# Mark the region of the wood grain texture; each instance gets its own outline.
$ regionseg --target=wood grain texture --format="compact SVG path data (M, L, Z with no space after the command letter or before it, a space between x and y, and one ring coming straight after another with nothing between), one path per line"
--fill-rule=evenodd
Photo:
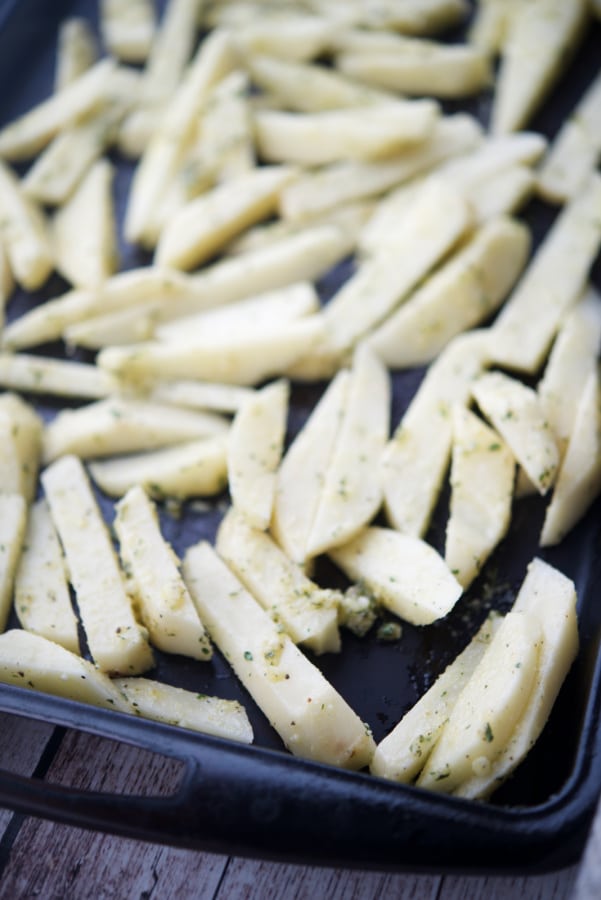
M582 860L582 864L579 871L572 900L597 900L601 895L601 801L598 806L594 822L590 832L589 839Z
M46 723L26 719L16 716L0 713L0 766L4 769L15 774L32 775L49 740L55 727ZM13 814L8 810L0 810L0 838L3 836Z

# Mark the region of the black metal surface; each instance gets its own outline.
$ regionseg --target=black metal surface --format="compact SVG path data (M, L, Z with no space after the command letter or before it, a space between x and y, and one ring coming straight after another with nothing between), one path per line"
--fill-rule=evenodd
M178 795L165 799L90 794L0 772L0 803L20 811L139 838L217 851L320 863L436 871L537 871L571 863L580 852L601 784L599 728L601 607L598 584L601 573L601 505L600 501L559 548L538 553L537 541L545 506L540 497L515 502L512 529L471 589L447 618L424 629L404 624L399 642L381 643L373 631L363 640L344 632L342 653L313 660L381 740L467 641L489 609L510 607L529 561L536 553L574 579L578 588L581 651L556 704L546 730L527 760L488 805L461 801L294 759L286 754L279 739L219 654L208 664L157 653L157 668L149 674L174 685L239 700L247 707L255 733L255 746L248 748L32 692L0 686L0 709L102 734L185 760L186 775ZM84 15L96 22L95 0L0 2L0 80L7 88L0 99L0 125L51 91L57 24L66 13ZM599 26L595 25L564 80L531 126L551 136L598 66ZM228 498L223 496L207 514L185 505L178 515L161 510L163 532L179 554L201 537L212 538ZM395 374L392 419L394 428L424 373L418 370ZM300 428L323 386L294 387L289 438ZM36 295L17 294L9 306L9 319L66 287L57 276ZM538 241L554 219L553 209L533 202L523 214ZM115 157L118 168L115 190L117 208L122 216L132 167ZM427 539L441 549L447 499L442 498ZM348 265L337 268L320 286L325 300L350 270ZM122 244L122 268L147 263L148 256ZM51 418L60 406L53 399L30 397L44 417ZM335 583L340 576L325 562L320 562L317 575L322 584ZM485 96L463 105L486 118L489 99ZM108 522L112 519L112 502L97 494ZM64 349L58 345L39 349L61 355Z

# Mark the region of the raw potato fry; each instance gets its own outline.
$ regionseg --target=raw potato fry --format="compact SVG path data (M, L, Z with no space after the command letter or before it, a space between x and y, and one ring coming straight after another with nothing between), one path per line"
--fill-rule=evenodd
M59 92L75 81L97 61L98 51L95 38L87 21L82 18L73 17L64 20L59 29L57 44L57 55L55 73L55 91Z
M400 422L384 453L382 477L386 514L391 524L402 533L422 537L425 533L445 475L450 456L452 439L451 410L456 403L467 404L473 380L479 375L487 364L490 356L488 331L482 330L461 335L453 339L430 368Z
M0 492L21 494L27 502L31 502L35 494L41 450L43 427L42 420L32 407L17 395L3 392L0 396Z
M563 317L580 295L586 283L589 270L597 254L601 240L601 176L595 173L581 193L562 210L491 329L491 346L494 363L532 374L539 369ZM536 321L536 329L530 326Z
M285 633L281 633L268 615L250 595L208 544L201 542L187 551L183 567L184 577L210 635L289 749L294 755L351 769L359 769L368 764L373 753L374 743L369 730L320 672L302 653Z
M68 346L80 346L95 350L105 346L133 343L150 340L154 335L156 323L160 318L161 302L157 301L147 301L146 303L103 315L94 316L66 327L63 332L63 338Z
M41 477L47 501L64 551L70 579L76 594L78 608L92 658L102 671L113 674L138 674L152 667L153 659L144 630L137 624L125 587L124 578L118 564L108 531L96 502L81 462L73 456L65 456L44 471Z
M253 389L229 385L212 383L208 382L179 380L181 381L160 381L153 385L149 392L149 399L155 402L171 404L188 408L234 414L253 394Z
M535 189L535 174L526 166L514 165L500 172L488 181L479 183L467 191L468 200L471 204L475 219L479 223L483 223L499 215L514 213L525 204Z
M218 83L208 100L203 114L199 140L191 155L196 151L200 156L200 165L215 171L218 181L224 181L253 169L255 160L252 117L248 101L249 81L245 73L236 70Z
M27 529L14 584L14 607L21 626L26 630L55 642L75 654L80 654L77 620L72 607L64 558L46 501L40 498L29 510Z
M498 615L488 618L462 652L451 662L434 683L406 713L395 727L377 746L369 768L374 775L409 784L421 771L447 720L460 694L482 658L502 620Z
M58 644L43 637L20 629L13 629L0 636L0 681L9 684L123 712L132 712L130 705L112 681L92 663L73 653Z
M472 775L487 774L505 748L529 701L535 687L540 649L542 642L542 628L538 617L526 611L512 611L506 615L484 655L456 702L437 742L417 782L418 786L450 794Z
M478 0L468 37L471 44L480 48L492 56L498 54L502 50L510 24L511 17L517 5L517 0Z
M156 263L161 266L183 269L190 269L198 267L246 228L272 215L275 211L280 192L284 186L294 175L294 171L287 167L262 167L232 179L186 205L168 222L159 239L155 256Z
M587 0L572 0L568 4L562 0L535 0L527 3L516 3L512 11L497 78L491 116L491 131L496 134L514 131L524 127L560 75L568 57L580 40L587 20Z
M372 333L367 342L388 367L401 368L421 365L432 361L454 336L480 323L493 313L502 302L518 277L526 261L530 246L530 237L527 227L510 219L498 218L484 225L442 266Z
M334 591L322 589L305 575L300 567L283 552L269 535L252 527L244 517L233 508L223 519L217 537L216 550L251 594L269 614L276 624L281 625L295 643L305 645L317 654L340 651L340 639L338 625L337 597Z
M559 454L556 443L537 393L522 383L500 372L490 372L473 381L472 393L479 407L508 445L516 458L541 495L545 495L554 483L559 464Z
M341 24L377 29L391 29L407 34L423 35L436 33L460 22L467 14L468 8L464 0L400 0L386 0L366 3L361 0L342 1L337 3L330 0L311 0L311 6L319 10L321 14L330 17Z
M538 174L537 191L547 200L553 202L561 202L569 200L578 195L597 166L601 153L601 74L599 74L583 95L570 116L564 122L549 149Z
M117 268L117 241L115 215L112 194L114 171L108 160L102 159L94 164L66 204L56 213L52 222L52 236L57 269L76 287L95 287L102 284Z
M524 712L518 721L506 746L488 773L473 776L459 786L455 793L461 796L473 798L486 798L520 763L537 740L548 718L560 688L578 651L578 630L576 610L576 592L573 582L540 559L534 559L529 565L526 577L521 587L513 608L515 612L535 617L541 626L542 637L533 689Z
M379 603L406 621L419 626L427 625L445 616L454 606L462 593L462 588L442 558L433 547L418 538L401 534L396 530L377 527L365 528L355 539L328 552L330 556L349 578L364 585Z
M14 289L14 279L4 244L0 237L0 333L4 324L5 318L5 309Z
M116 514L113 525L119 542L119 552L128 580L128 590L148 631L150 642L160 650L206 661L212 657L212 647L178 568L179 561L162 536L156 508L142 487L137 486L130 489L115 507Z
M319 56L331 45L335 31L334 25L323 18L294 14L286 17L266 19L260 22L253 22L238 28L234 32L237 48L245 55L263 54L298 62L310 60Z
M305 165L322 165L342 160L375 160L389 157L406 147L425 141L433 131L438 113L437 105L430 100L398 101L387 104L307 114L260 110L255 113L255 132L258 154L264 161L297 163Z
M229 488L233 506L255 529L266 530L271 520L276 487L276 472L281 458L286 428L290 385L285 381L278 381L268 385L255 393L243 404L236 414L229 433L227 455Z
M109 398L73 410L63 409L46 427L43 438L44 460L49 462L65 454L73 454L83 459L152 449L193 440L224 435L230 426L224 418L214 413L178 409L171 406L122 398Z
M152 0L100 0L100 28L104 43L111 55L124 62L142 62L146 60L151 49L155 33L155 18Z
M253 740L253 730L243 706L238 702L200 694L148 679L138 677L133 679L125 678L114 679L114 684L125 696L136 714L147 718L222 738L250 744Z
M331 461L347 401L351 378L350 372L343 370L336 375L313 410L305 425L295 437L283 458L278 473L271 530L280 545L291 560L300 566L304 565L308 557L308 543L319 504L324 481Z
M0 236L7 254L12 272L17 283L28 290L34 290L42 286L52 271L54 262L45 219L42 212L23 194L19 180L10 168L0 161L0 195L2 199L2 216L0 220Z
M488 557L507 532L510 522L515 472L515 457L497 432L487 426L469 410L458 405L453 412L453 445L450 478L451 488L450 513L446 528L445 561L465 591L478 575Z
M27 514L27 504L21 493L0 493L0 631L4 630L11 609L15 574L21 553L25 534Z
M588 377L578 404L572 431L550 503L547 509L540 541L541 547L558 544L582 517L601 491L601 391L598 368Z
M217 437L182 444L155 451L151 451L90 463L90 476L108 496L121 497L132 487L138 485L144 487L149 495L158 500L168 497L181 500L196 496L211 496L221 493L227 485L226 439Z
M342 545L354 537L376 514L382 502L382 492L379 462L389 433L390 385L388 373L368 348L360 346L355 353L343 417L338 423L338 431L331 457L327 466L314 520L308 537L306 551L309 556L314 556Z
M94 365L80 362L33 355L5 353L0 352L0 384L3 388L18 391L88 399L100 399L115 393L119 383L111 376Z

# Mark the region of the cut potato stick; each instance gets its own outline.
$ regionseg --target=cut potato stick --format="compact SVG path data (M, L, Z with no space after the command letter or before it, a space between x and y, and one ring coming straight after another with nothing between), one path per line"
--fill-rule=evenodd
M46 427L43 439L44 457L47 463L65 454L73 454L83 459L152 449L202 438L224 435L230 426L222 416L212 413L179 409L172 406L120 398L109 398L73 410L64 408Z
M0 236L7 254L12 272L17 283L28 290L34 290L42 286L52 271L54 262L45 219L40 209L23 194L19 180L12 170L0 161L0 195L2 199L2 217L0 221Z
M390 157L405 147L421 143L429 137L433 130L438 112L436 104L430 100L398 101L386 104L308 114L261 110L255 112L255 131L258 153L264 161L296 163L306 165L322 165L342 160L374 160Z
M212 638L291 752L295 755L351 769L359 769L368 764L373 753L374 743L369 730L320 672L302 653L285 633L280 632L269 616L250 595L208 544L203 542L189 549L184 560L183 572L192 596Z
M517 4L516 0L480 0L476 5L474 16L467 36L470 42L492 56L496 55L502 50L510 24L511 16Z
M562 210L492 328L492 343L493 361L500 365L531 373L539 369L562 319L581 293L586 283L589 270L597 254L601 240L601 220L598 215L601 204L601 176L594 174L581 193ZM528 327L535 320L537 328Z
M595 370L589 375L578 403L573 427L551 500L547 509L540 541L542 547L554 545L560 542L582 517L601 491L601 389L598 370L595 365Z
M414 625L427 625L445 616L454 606L462 593L462 588L442 558L433 547L418 538L401 534L396 530L370 526L349 542L333 550L328 550L330 556L349 578L366 586L378 602L403 619Z
M62 129L95 110L107 101L117 68L114 61L104 58L85 72L67 87L43 101L0 131L0 157L16 161L30 158L38 152Z
M216 549L245 587L269 614L276 624L281 625L294 642L306 646L317 654L340 651L340 639L338 627L338 614L335 591L323 589L306 577L301 568L282 551L269 535L252 527L244 517L233 509L223 519L217 536Z
M72 607L64 558L48 507L44 499L40 499L30 508L27 529L14 584L14 607L21 626L28 631L55 642L75 654L80 654L77 620Z
M233 420L229 435L227 456L229 489L234 508L245 517L251 526L260 530L267 530L271 519L276 487L276 472L281 458L286 429L289 394L289 383L280 380L257 391L241 406Z
M491 553L507 532L510 523L515 473L515 458L497 432L487 426L467 408L459 406L454 409L453 422L453 445L450 478L451 488L450 513L446 528L445 561L465 591L478 575Z
M308 543L320 500L323 485L330 463L346 405L351 378L350 372L345 370L338 373L327 388L302 429L298 432L283 458L278 473L271 530L279 544L294 563L304 565L308 556Z
M247 96L249 89L248 76L241 71L236 70L226 77L216 86L208 100L203 114L199 140L195 149L191 151L192 158L195 150L200 156L201 165L216 172L218 180L223 181L249 171L255 164L254 139L252 128L253 123Z
M525 225L500 217L484 225L441 267L434 272L423 286L417 289L402 306L382 323L367 339L368 344L390 368L404 368L429 363L455 335L480 323L493 313L503 301L518 277L526 261L530 245L530 235Z
M308 538L306 551L309 556L314 556L344 544L351 539L375 516L382 502L380 460L389 432L390 386L388 374L379 361L366 347L359 347L355 353L344 414L338 425L338 433L328 465L313 522Z
M51 694L73 700L123 712L132 713L129 703L112 681L91 662L40 635L17 629L13 629L0 636L0 679L3 683Z
M150 340L154 335L156 323L160 320L160 312L162 305L160 301L148 301L142 304L103 315L94 316L66 327L63 332L63 338L68 346L79 346L95 350L102 347Z
M210 642L178 568L179 561L162 536L156 508L141 486L130 489L117 505L113 526L119 542L119 552L128 581L127 586L153 645L166 652L180 654L199 660L209 660L213 654Z
M542 379L538 382L537 391L561 454L563 454L571 435L578 405L584 386L588 378L595 370L601 344L601 298L593 286L589 285L588 289L565 319L553 345Z
M311 0L311 6L324 15L342 24L364 27L368 29L390 29L404 34L427 35L436 33L461 22L467 14L468 8L464 0L401 0L387 0L367 3L362 0L341 0L337 3L330 0Z
M98 55L98 49L94 35L87 21L83 18L74 17L64 20L59 29L57 43L57 55L55 71L55 91L59 92L75 81L96 62Z
M92 478L105 493L114 497L122 497L128 490L137 485L144 487L148 494L159 501L167 497L182 500L189 497L210 496L221 493L227 485L226 440L218 437L204 439L158 450L118 457L91 463L89 468Z
M591 174L595 170L601 154L601 74L599 74L586 91L569 117L564 122L550 147L539 171L537 185L538 191L547 201L562 202L573 198L581 191Z
M151 386L149 393L149 399L155 402L164 403L200 410L209 410L225 413L235 413L253 394L253 389L231 385L206 382L178 380L180 381L160 381Z
M42 483L52 516L64 551L70 579L75 591L79 611L92 658L103 671L116 674L137 674L152 667L153 657L144 632L136 621L109 535L81 462L73 456L66 456L56 462L42 473Z
M21 493L0 493L0 631L5 629L12 603L14 578L19 561L26 529L27 511L26 501Z
M261 167L232 179L185 205L167 224L160 236L155 256L156 263L161 266L183 269L191 269L199 266L245 229L270 216L275 212L281 189L294 177L294 171L287 167Z
M222 738L250 744L253 740L253 731L244 707L236 701L201 694L145 678L138 677L133 679L119 678L113 680L115 685L124 695L135 713L143 717Z
M334 25L323 18L305 15L291 14L285 17L269 18L249 23L237 28L234 33L237 47L244 54L262 54L300 62L316 58L331 45L335 30Z
M500 172L489 180L480 182L472 188L467 189L467 198L471 205L475 220L479 223L483 223L496 216L514 213L524 205L534 191L536 180L535 173L524 165L514 165Z
M104 158L94 164L66 204L56 213L52 222L52 236L57 269L74 285L80 287L94 287L100 285L115 271L117 263L117 240L112 188L114 173L112 165Z
M94 365L80 362L36 355L4 353L0 352L0 385L6 389L36 394L46 394L67 397L77 397L85 399L100 399L115 393L118 387L117 381L111 376Z
M43 425L42 419L33 408L17 395L3 392L0 396L0 492L22 494L27 502L31 502L35 493L41 452Z
M521 587L513 608L515 612L527 614L537 619L541 627L542 637L533 689L526 708L516 725L505 748L486 774L469 778L454 792L461 796L484 799L502 783L524 758L537 740L545 725L560 688L578 651L578 630L576 610L576 592L573 582L540 559L534 559L529 565L526 577Z
M109 53L121 61L138 63L146 60L151 49L155 33L155 15L152 0L101 0L100 9L100 29L104 43Z
M305 172L283 189L280 201L280 213L284 218L296 221L332 210L344 203L376 196L433 168L448 158L468 151L480 140L481 130L473 118L462 114L439 119L431 136L417 147L406 149L390 159L373 162L338 162L313 172Z
M487 619L463 651L451 662L434 683L406 713L397 725L377 746L369 768L374 775L409 784L421 771L447 720L460 694L482 658L502 620L498 615Z
M476 379L472 387L472 393L481 410L510 447L516 459L524 469L540 494L544 495L554 483L559 463L559 455L556 443L537 393L522 383L500 372L489 372Z
M505 133L523 128L551 88L582 35L587 19L587 0L574 0L568 4L560 0L537 0L532 3L516 3L512 11L506 37L503 44L501 64L497 77L491 116L491 130L495 133Z
M430 368L404 415L387 447L383 457L383 484L386 514L392 525L403 533L419 537L425 533L445 475L450 457L452 440L451 410L456 403L467 404L473 381L489 362L489 331L481 330L458 336L451 341Z

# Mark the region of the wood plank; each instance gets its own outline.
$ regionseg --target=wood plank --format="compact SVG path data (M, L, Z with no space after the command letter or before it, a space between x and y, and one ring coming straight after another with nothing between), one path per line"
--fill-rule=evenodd
M54 730L53 725L0 712L0 766L5 769L16 774L29 775L33 773ZM0 810L0 839L4 834L13 814L10 810Z
M570 900L578 869L576 865L567 869L545 875L529 877L481 877L457 878L448 876L444 878L441 891L438 900L498 900L512 900L517 897L527 898L527 900Z

